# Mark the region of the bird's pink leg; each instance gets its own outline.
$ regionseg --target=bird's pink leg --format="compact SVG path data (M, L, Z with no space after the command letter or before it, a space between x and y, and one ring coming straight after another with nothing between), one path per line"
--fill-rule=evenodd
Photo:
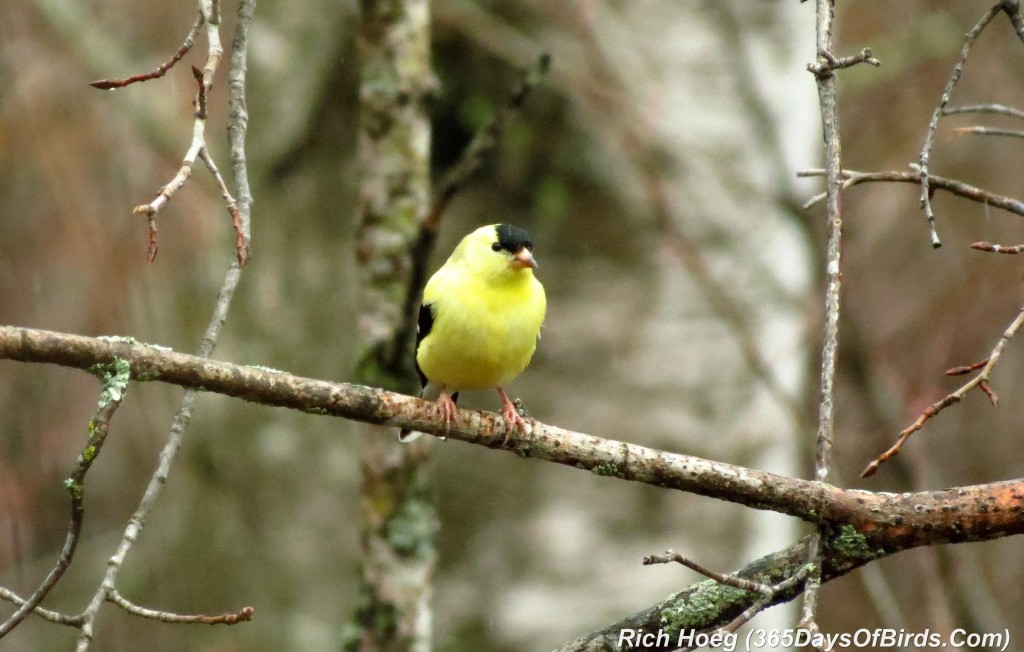
M501 397L503 404L501 413L506 425L506 431L503 443L503 448L508 442L509 436L512 430L517 427L524 433L529 434L531 429L527 423L517 411L515 406L501 387L498 387L497 390Z
M449 430L452 423L455 419L457 412L457 406L446 389L442 388L441 392L437 400L437 406L440 413L445 424L446 432Z

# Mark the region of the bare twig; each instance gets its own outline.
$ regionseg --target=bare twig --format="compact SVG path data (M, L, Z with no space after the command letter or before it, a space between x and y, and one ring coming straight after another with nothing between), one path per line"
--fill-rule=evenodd
M77 644L76 652L84 652L89 649L93 635L93 625L98 611L114 589L121 569L128 553L143 529L146 519L162 490L192 414L193 404L198 393L196 389L188 388L185 392L181 405L172 422L168 439L160 454L157 468L151 477L143 496L127 527L113 556L109 559L102 583L83 613L82 631ZM227 310L240 278L241 270L236 260L229 268L210 322L197 350L197 355L202 358L210 357L227 315Z
M816 46L819 59L808 69L815 75L823 130L825 150L826 202L828 224L828 240L826 250L825 320L820 381L820 393L815 462L815 479L819 482L827 482L829 477L834 429L834 404L835 378L838 350L841 271L840 262L843 220L841 200L841 146L836 85L834 70L841 68L841 61L832 56L833 36L834 0L816 0ZM822 578L821 567L824 539L820 525L809 538L807 559L810 569L805 586L801 615L801 626L813 630L816 626L817 600ZM869 49L864 49L858 57L849 58L849 66L862 61L873 63Z
M202 24L206 24L207 48L207 58L202 71L193 66L193 74L199 84L195 102L195 115L192 140L179 169L170 182L161 188L154 200L149 203L137 206L132 210L136 214L145 216L148 224L149 240L147 251L147 260L152 263L158 252L156 216L177 190L184 186L193 171L197 157L201 155L206 147L205 130L207 119L207 95L213 84L213 78L223 53L220 37L220 25L219 4L213 0L199 0L199 17L195 30ZM248 247L241 247L236 244L240 262L244 264ZM238 224L239 218L232 212L233 224ZM217 168L209 163L212 173ZM236 232L241 232L241 227L236 225ZM190 34L194 42L195 34ZM239 235L240 241L245 239ZM207 159L211 156L206 152Z
M930 172L929 164L934 138L940 117L951 99L951 95L961 76L965 62L977 37L991 21L1003 8L1003 4L998 2L987 11L973 28L965 34L963 45L958 59L944 89L938 105L935 109L930 120L925 140L918 158L921 185L920 204L928 223L932 247L939 248L941 244L935 225L935 218L931 203Z
M804 564L797 572L781 582L770 586L762 584L762 597L755 602L742 613L720 630L724 632L734 632L748 622L759 613L771 605L778 595L791 591L801 584L805 583L813 568L811 564Z
M899 433L897 440L890 448L869 464L862 473L860 477L867 477L875 474L881 464L898 454L903 445L912 434L922 429L925 423L947 407L960 401L976 386L985 393L994 405L998 399L988 385L990 373L999 360L1004 348L1024 323L1024 309L1022 309L1004 332L984 363L979 374L956 390L938 401L925 408L917 419L909 426ZM946 372L951 375L967 373L973 368L977 368L977 363L966 367L958 367Z
M994 244L983 241L971 243L970 247L979 250L989 252L1014 255L1024 252L1024 244L1009 246Z
M667 550L664 554L644 557L643 565L662 564L674 562L685 566L720 584L743 591L760 594L761 597L730 622L719 628L719 632L734 632L773 603L777 596L793 589L806 579L811 570L811 565L807 563L794 574L784 580L773 585L733 575L724 575L706 568L672 550ZM698 648L690 647L685 650L692 650Z
M1015 108L997 104L983 104L979 105L967 105L956 107L945 107L942 111L943 116L958 114L975 113L988 113L1004 115L1024 119L1024 111Z
M836 58L833 53L826 49L819 49L819 59L807 65L807 70L811 72L820 78L831 76L834 71L841 69L848 68L861 63L867 63L878 68L882 63L873 57L870 48L863 48L860 53L847 57Z
M736 631L759 613L775 602L778 596L790 592L806 580L813 566L805 564L790 576L772 585L735 575L726 575L707 569L669 549L664 554L645 557L643 561L644 565L658 564L675 562L683 565L707 577L717 583L742 591L759 594L759 598L732 620L719 628L716 633L728 633ZM687 647L686 651L698 649L697 647ZM713 639L716 634L712 633L708 639Z
M171 58L158 66L155 70L121 79L107 79L90 82L93 87L104 90L109 90L124 87L137 82L141 82L162 77L180 60L187 54L194 44L195 39L204 21L203 14L199 13L195 23L186 37L183 44Z
M153 201L147 204L136 206L132 211L138 215L144 215L147 219L149 226L149 245L147 251L147 260L152 264L158 252L157 237L156 215L171 198L176 191L183 187L193 171L196 159L205 147L206 112L205 107L206 87L203 80L203 73L193 66L193 73L197 78L198 88L192 141L183 159L178 171L169 183L162 187Z
M237 612L213 616L207 615L189 615L149 609L132 603L112 588L106 599L131 614L144 618L156 620L167 623L182 624L204 624L213 625L217 624L232 625L242 622L251 621L255 610L249 605Z
M651 555L643 558L643 565L667 564L674 562L685 566L704 576L717 582L743 591L758 592L764 594L771 591L770 587L762 583L738 577L722 574L706 568L670 549L661 555Z
M181 405L172 422L168 439L160 454L159 462L113 556L108 561L103 580L82 614L81 632L77 642L76 652L86 652L91 645L95 620L101 605L115 594L117 579L126 557L143 529L147 517L163 488L189 422L198 390L189 387L185 392ZM213 0L200 0L200 11L207 25L208 58L200 76L193 140L182 169L190 171L195 159L205 147L205 96L212 84L212 78L222 54L219 31L220 17ZM231 94L240 96L233 101L233 105L244 107L241 111L233 110L229 117L229 135L232 139L232 155L239 193L243 200L239 207L239 222L248 226L250 201L244 146L246 121L232 122L244 116L245 68L245 54L236 52L232 59ZM197 356L207 359L212 353L226 318L231 301L240 279L243 257L239 257L228 269L210 321L197 349ZM235 43L244 45L256 0L242 0L239 6Z
M1024 138L1024 131L999 128L995 128L980 126L970 126L955 129L954 133L958 135L979 135L1002 136L1020 138Z
M246 89L248 38L248 33L253 20L256 0L246 0L239 3L237 14L238 18L233 38L231 60L228 73L228 116L227 127L231 156L232 170L236 189L238 217L242 238L243 252L239 254L239 261L242 265L252 254L252 245L250 219L253 200L248 179L245 145L248 122L248 115L246 99ZM232 213L233 221L236 213Z
M98 365L93 370L103 383L97 410L88 425L88 438L86 446L79 456L76 467L65 481L65 487L71 496L71 517L63 548L54 567L40 585L0 627L0 639L7 634L35 609L60 579L71 563L78 543L84 517L84 479L93 462L100 452L106 439L110 419L123 401L130 375L129 363L121 359L115 359L110 365Z
M214 177L221 191L222 197L226 204L236 235L236 256L240 265L244 266L248 259L249 250L246 244L245 232L242 225L241 212L237 203L227 186L207 147L204 146L199 155Z
M963 366L959 366L951 368L945 371L944 374L952 376L957 375L963 375L982 368L988 363L988 357L986 359Z
M960 181L933 175L929 175L929 183L931 190L940 189L945 190L955 195L1005 210L1024 217L1024 202L1010 197L996 194ZM921 183L921 174L918 170L906 171L893 171L865 173L844 169L841 174L844 189L864 183L873 182L886 182ZM796 175L800 177L823 176L826 172L821 169L800 170ZM826 195L822 193L813 197L805 203L804 208L808 208L824 200Z
M54 624L76 627L80 627L81 620L80 616L71 616L58 612L44 608L40 606L36 606L32 611L32 613ZM0 586L0 599L11 603L17 606L25 604L26 600L7 588Z
M1001 0L1000 4L1002 9L1005 11L1016 33L1021 41L1024 42L1024 11L1022 11L1020 0Z

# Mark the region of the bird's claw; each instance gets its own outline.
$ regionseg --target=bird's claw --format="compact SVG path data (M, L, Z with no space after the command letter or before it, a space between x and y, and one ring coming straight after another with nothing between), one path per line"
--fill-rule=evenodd
M512 402L505 400L501 413L506 426L504 438L502 444L502 448L508 447L510 436L514 429L518 429L525 434L529 435L532 429L526 420L521 416Z
M455 419L457 414L457 406L448 393L442 393L437 402L437 408L445 425L445 433L447 434L450 430L451 426ZM447 437L441 437L442 440Z

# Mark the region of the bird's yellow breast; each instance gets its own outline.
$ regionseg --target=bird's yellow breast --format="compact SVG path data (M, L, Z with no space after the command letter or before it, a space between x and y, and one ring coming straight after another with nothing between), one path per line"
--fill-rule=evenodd
M432 382L442 384L451 391L489 389L507 384L522 372L531 360L545 315L546 301L543 288L528 269L517 272L514 277L500 282L462 273L446 266L431 278L424 291L424 303L430 305L435 318L430 332L421 342L417 351L417 361L424 375Z

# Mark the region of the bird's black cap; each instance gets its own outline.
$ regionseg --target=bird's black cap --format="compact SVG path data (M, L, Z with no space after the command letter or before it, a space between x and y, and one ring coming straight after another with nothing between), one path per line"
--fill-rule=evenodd
M507 224L497 224L496 229L498 239L497 243L501 248L513 253L517 253L524 248L531 251L533 250L533 243L528 233L524 230L518 227Z

